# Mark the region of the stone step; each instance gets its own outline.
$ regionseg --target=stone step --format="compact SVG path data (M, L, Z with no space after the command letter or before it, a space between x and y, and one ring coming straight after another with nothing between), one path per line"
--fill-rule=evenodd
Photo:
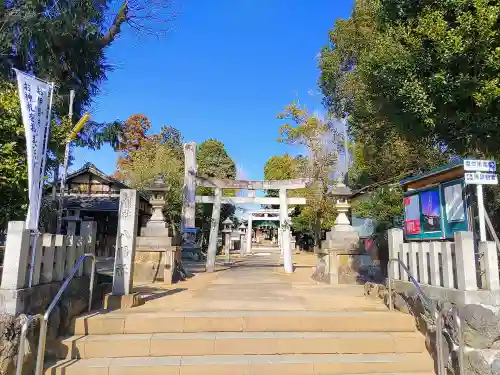
M344 332L259 332L255 333L243 332L219 333L177 333L75 336L60 340L54 351L58 353L59 358L93 358L140 357L226 355L265 355L288 354L369 354L392 353L423 353L425 349L424 338L419 332L403 332L386 333Z
M190 356L182 357L174 356L160 357L106 358L79 360L64 360L46 368L45 375L142 375L146 374L179 375L265 375L288 374L298 375L377 374L403 374L414 375L433 374L433 362L427 354L391 354L375 355L363 354L351 355L325 355L284 355L226 356Z
M377 311L342 312L304 311L239 311L173 312L164 313L154 312L127 312L123 310L110 313L94 313L76 318L70 328L70 335L138 334L145 333L179 333L216 332L415 332L415 324L412 316L397 312Z

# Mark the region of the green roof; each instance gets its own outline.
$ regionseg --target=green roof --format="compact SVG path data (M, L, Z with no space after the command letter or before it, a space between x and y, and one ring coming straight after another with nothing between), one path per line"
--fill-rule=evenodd
M458 168L463 166L463 160L459 158L459 160L452 162L436 168L434 168L428 171L418 175L406 178L400 181L400 185L407 185L414 182L424 179L428 177L446 172L453 169Z
M259 221L261 220L254 220L253 223L253 227L258 228L268 227L273 228L279 228L279 226L278 222L274 221L265 220Z

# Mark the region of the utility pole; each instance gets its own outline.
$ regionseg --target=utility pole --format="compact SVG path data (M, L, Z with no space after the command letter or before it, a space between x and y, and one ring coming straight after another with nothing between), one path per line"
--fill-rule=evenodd
M57 233L61 235L63 207L64 201L65 182L66 178L69 159L70 145L71 140L69 136L67 141L66 141L64 158L60 184L59 203L58 207L57 228ZM72 127L73 110L73 106L75 91L71 89L70 93L69 108L69 122Z

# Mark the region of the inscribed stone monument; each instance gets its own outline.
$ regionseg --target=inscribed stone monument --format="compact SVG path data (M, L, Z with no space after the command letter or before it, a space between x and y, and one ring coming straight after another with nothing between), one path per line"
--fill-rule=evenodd
M111 292L115 295L127 295L132 292L133 284L133 263L135 252L136 239L138 220L138 205L139 199L137 190L127 189L121 189L120 194L118 226L115 256L113 284Z

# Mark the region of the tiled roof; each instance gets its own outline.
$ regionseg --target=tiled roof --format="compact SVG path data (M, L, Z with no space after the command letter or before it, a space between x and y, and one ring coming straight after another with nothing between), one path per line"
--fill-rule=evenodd
M69 173L66 179L68 180L75 177L85 173L91 173L103 179L108 182L116 184L120 186L120 188L129 188L127 185L121 182L106 174L100 170L93 164L89 162L87 162L79 169L71 173Z
M105 197L87 196L89 197L81 196L69 196L65 198L65 208L70 209L81 209L91 211L118 211L119 205L119 197Z

